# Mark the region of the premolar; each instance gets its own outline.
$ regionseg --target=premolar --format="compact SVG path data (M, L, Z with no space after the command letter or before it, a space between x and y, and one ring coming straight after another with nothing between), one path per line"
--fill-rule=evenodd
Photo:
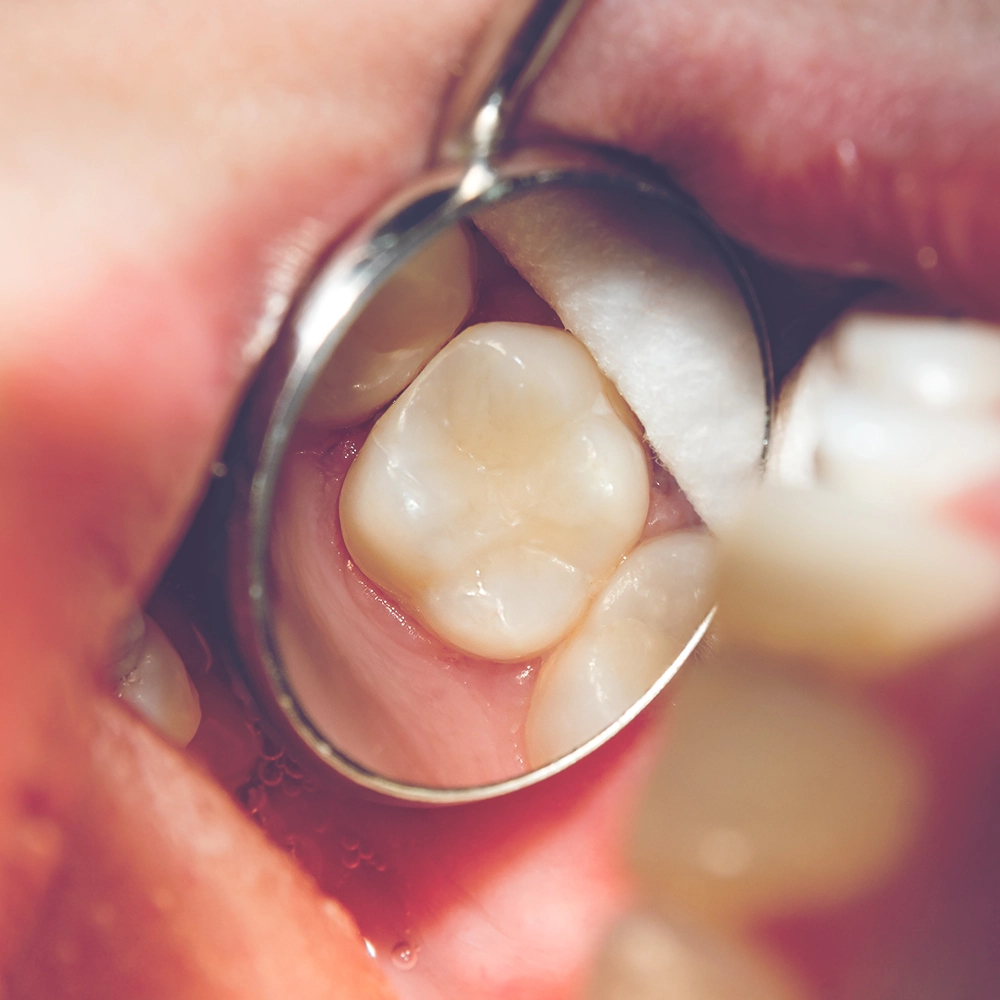
M628 556L594 602L580 628L543 663L530 707L526 725L526 743L531 764L539 767L575 749L610 725L641 697L685 648L711 607L709 585L712 568L713 539L705 529L673 532L644 542Z
M113 679L116 683L116 694L136 711L168 741L182 747L187 745L194 736L201 722L200 700L181 658L162 630L152 618L143 613L133 617L127 626L120 658L113 671Z
M718 569L719 630L726 640L779 655L799 657L837 671L858 674L880 673L902 667L985 624L1000 608L1000 560L985 544L946 524L915 512L887 512L829 490L792 490L767 487L754 496L737 525L723 536Z
M646 795L633 839L633 861L649 898L670 912L729 927L761 917L844 900L873 884L901 858L918 823L923 797L922 770L908 742L868 707L787 670L774 670L765 661L731 657L704 662L683 675L664 753Z
M453 227L442 233L398 270L375 295L341 341L307 401L303 415L308 421L330 427L349 427L369 417L396 396L438 350L452 337L472 307L474 258L470 241L461 227Z
M489 323L469 328L447 345L377 422L348 473L340 501L341 526L350 555L368 577L411 609L426 626L457 648L488 658L510 660L531 656L560 640L583 614L588 602L640 537L649 502L648 459L633 429L619 416L602 375L584 347L566 332L527 324Z

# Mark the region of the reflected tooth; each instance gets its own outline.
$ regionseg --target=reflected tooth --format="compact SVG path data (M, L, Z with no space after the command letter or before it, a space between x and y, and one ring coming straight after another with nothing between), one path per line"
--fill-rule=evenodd
M883 512L827 490L787 490L763 488L748 505L739 523L722 540L718 569L719 630L726 639L740 644L823 663L837 670L865 673L896 669L983 626L1000 607L1000 562L992 550L951 526L913 514Z
M489 323L470 327L441 351L374 427L347 474L340 502L341 525L348 550L362 572L405 605L433 631L457 648L496 660L531 656L558 641L584 613L587 603L639 538L650 500L647 458L639 440L611 406L599 371L585 349L567 332L525 324Z
M624 561L592 606L580 628L542 664L526 723L526 741L530 763L537 767L563 756L603 730L632 706L676 659L710 609L709 581L714 541L706 531L692 530L663 535L639 545Z
M1000 408L1000 329L977 321L931 316L900 315L864 310L848 313L837 326L835 341L836 360L850 382L888 399L896 399L933 409L957 409L967 412L997 412Z
M117 682L116 693L166 739L178 746L186 746L195 735L201 720L200 700L180 656L155 621L146 614L134 616L126 628L125 651L113 670L113 679Z
M626 915L614 926L600 949L585 1000L801 1000L806 995L789 974L759 950L684 928L676 927L651 914L637 912Z
M383 285L350 328L314 388L303 410L304 419L333 427L345 427L361 422L397 396L431 357L452 337L470 310L473 299L474 257L471 242L462 228L452 226L414 256Z
M757 339L738 290L712 246L694 229L616 195L561 190L539 192L493 207L475 217L478 226L581 340L642 422L650 443L707 525L714 529L732 519L748 486L758 480L766 414L765 387Z
M979 416L929 411L880 399L868 393L842 388L827 400L821 415L821 429L815 461L820 483L883 506L923 505L933 507L958 494L995 478L1000 468L1000 420Z
M633 863L649 896L665 909L722 926L841 901L870 887L899 861L917 826L923 793L922 771L907 741L870 709L787 671L729 659L702 662L683 676L665 747L640 811L632 846Z

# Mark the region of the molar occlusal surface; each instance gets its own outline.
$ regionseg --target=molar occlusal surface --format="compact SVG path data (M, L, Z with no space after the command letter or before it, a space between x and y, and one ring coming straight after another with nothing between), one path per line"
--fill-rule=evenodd
M584 347L565 331L525 324L488 323L470 327L444 348L376 424L348 473L339 505L346 548L362 571L453 647L501 661L527 657L548 648L564 636L585 611L589 601L640 537L650 500L647 457L635 433L615 411L598 368Z

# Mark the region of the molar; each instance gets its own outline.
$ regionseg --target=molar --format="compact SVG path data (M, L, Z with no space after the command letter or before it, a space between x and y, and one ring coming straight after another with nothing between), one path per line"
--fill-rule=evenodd
M640 536L650 500L647 457L632 428L618 415L597 367L581 344L564 331L524 324L489 323L469 328L442 350L376 424L347 474L340 502L341 526L348 551L366 576L405 604L433 631L457 648L485 657L510 660L533 655L560 640L583 614L589 601Z
M148 722L150 726L170 742L180 747L186 746L194 736L201 722L200 700L180 656L156 622L144 613L136 613L126 625L119 658L112 671L112 680L116 682L116 694Z

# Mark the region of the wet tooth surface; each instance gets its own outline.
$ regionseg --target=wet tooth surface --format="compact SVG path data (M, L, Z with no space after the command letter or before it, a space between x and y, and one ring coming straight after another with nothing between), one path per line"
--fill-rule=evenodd
M597 366L578 341L565 332L526 324L490 323L470 327L444 348L374 426L346 477L340 503L341 526L348 551L366 576L405 604L430 629L457 648L481 656L508 660L531 655L558 642L582 615L589 600L639 538L649 505L649 475L644 448L608 401Z
M712 605L709 589L714 541L706 530L672 532L641 544L625 560L594 603L578 630L544 662L531 702L526 725L526 740L531 764L536 767L563 756L603 730L636 702L683 650Z
M847 314L838 324L834 347L837 363L851 382L885 397L914 403L937 410L956 409L968 412L1000 412L1000 328L980 322L932 316L897 315L860 309Z
M117 667L115 677L117 681L116 693L145 719L151 727L176 746L186 746L194 736L201 721L200 700L181 658L156 622L147 615L142 614L143 629L140 637L137 627L132 630L137 639L130 653Z
M765 663L718 659L695 664L682 675L667 742L642 806L633 839L633 863L649 897L670 912L727 926L762 916L840 901L870 886L901 857L918 822L922 792L921 770L904 738L867 707L789 672L770 669Z
M1000 608L1000 561L986 545L952 527L914 513L884 512L827 490L788 490L771 487L761 490L747 506L737 526L723 538L719 553L718 590L720 632L727 641L822 663L837 671L868 673L895 669L984 625Z
M585 1000L804 1000L805 995L791 977L766 956L748 946L672 925L652 913L634 912L627 915L616 924L600 948Z
M472 306L474 257L470 239L460 227L452 227L429 243L385 283L348 331L308 399L303 414L307 420L333 427L347 427L366 419L398 394L421 368L457 330Z
M568 329L580 338L642 422L649 441L709 527L715 529L733 516L749 483L757 481L765 424L765 386L755 333L737 289L711 245L696 230L672 216L623 196L561 190L534 193L480 213L475 223L558 314Z

